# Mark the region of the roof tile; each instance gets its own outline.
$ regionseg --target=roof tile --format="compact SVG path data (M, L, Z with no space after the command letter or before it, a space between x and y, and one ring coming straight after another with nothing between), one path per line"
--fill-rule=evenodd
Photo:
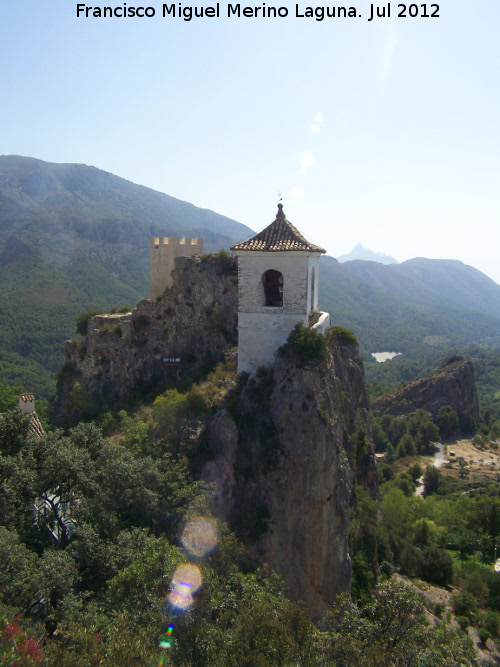
M280 202L278 205L278 211L276 219L267 227L251 239L237 243L230 248L234 251L242 250L249 251L264 251L269 252L292 251L300 251L325 253L326 250L309 242L287 219L283 211L283 206Z

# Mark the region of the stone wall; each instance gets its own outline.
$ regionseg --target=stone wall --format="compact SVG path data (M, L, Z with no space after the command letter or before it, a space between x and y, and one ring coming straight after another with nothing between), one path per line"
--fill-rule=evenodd
M155 299L161 295L165 290L173 285L173 279L171 274L175 267L174 263L176 257L191 257L196 254L201 255L203 252L203 239L197 238L161 237L159 238L150 238L150 295L151 299Z

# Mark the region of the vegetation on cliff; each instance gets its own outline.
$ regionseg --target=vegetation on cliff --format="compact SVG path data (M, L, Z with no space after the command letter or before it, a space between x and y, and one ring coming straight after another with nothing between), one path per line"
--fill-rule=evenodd
M37 440L26 436L29 417L12 410L0 415L0 657L5 661L75 667L86 663L105 666L195 665L210 667L217 665L363 665L446 665L460 658L462 664L474 664L473 653L465 637L446 625L428 626L423 619L423 606L417 595L408 589L383 583L356 605L343 598L317 628L311 623L302 607L289 601L279 580L268 571L249 569L244 548L222 524L218 524L218 547L204 558L190 556L180 536L188 522L209 515L210 492L194 479L190 454L200 428L192 421L188 427L178 413L187 414L178 397L167 393L152 407L145 406L132 416L121 414L113 421L106 417L110 440L93 424L80 424L65 434L57 431ZM192 384L186 395L199 395L209 412L224 402L235 376L230 363L200 384ZM184 562L198 569L204 582L201 590L182 612L168 601L177 567ZM180 448L174 442L180 437L185 446ZM162 431L162 418L169 427Z

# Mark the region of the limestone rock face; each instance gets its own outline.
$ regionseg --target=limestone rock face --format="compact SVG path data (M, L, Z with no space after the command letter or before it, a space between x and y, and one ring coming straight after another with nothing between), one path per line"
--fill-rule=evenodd
M333 603L337 594L350 589L351 562L349 552L349 517L355 478L358 470L372 495L376 494L376 467L371 447L355 460L351 436L363 429L369 433L368 406L362 363L354 345L329 349L326 358L301 366L290 350L279 353L274 368L251 379L242 394L235 420L239 437L236 452L233 522L242 532L252 554L258 561L266 563L283 577L291 600L304 601L311 617L317 617Z
M450 405L458 414L478 420L480 416L472 362L456 355L445 359L432 375L409 383L400 389L375 400L372 405L373 410L376 415L391 414L395 416L412 413L420 409L426 410L435 418L442 406Z
M164 386L167 382L183 377L205 364L221 360L228 349L237 345L237 275L235 259L213 256L207 261L185 258L176 259L176 269L172 272L174 284L155 300L143 299L131 313L120 315L96 315L88 321L88 333L84 341L67 341L65 345L66 360L62 376L64 381L55 402L55 419L60 421L68 404L69 396L75 381L79 381L92 398L108 403L149 386Z

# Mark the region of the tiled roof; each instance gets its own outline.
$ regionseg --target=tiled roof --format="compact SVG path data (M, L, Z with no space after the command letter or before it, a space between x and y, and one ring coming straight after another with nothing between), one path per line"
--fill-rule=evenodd
M44 429L36 413L31 413L31 422L28 430L28 434L34 437L44 437L45 433Z
M278 213L276 218L269 226L252 238L248 240L240 242L230 248L234 251L242 250L249 251L264 251L268 252L291 251L305 251L310 252L325 253L326 250L309 242L287 219L283 211L283 206L280 202L278 205Z

